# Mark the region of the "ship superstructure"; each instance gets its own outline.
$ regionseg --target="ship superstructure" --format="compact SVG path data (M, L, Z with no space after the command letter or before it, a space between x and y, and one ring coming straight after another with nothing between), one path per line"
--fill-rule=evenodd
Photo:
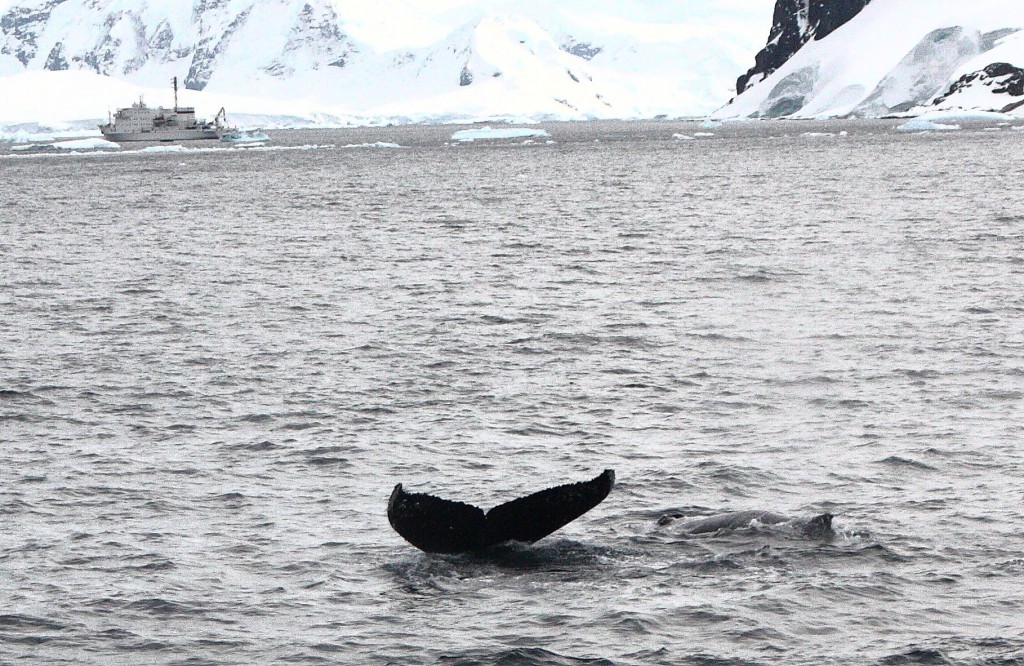
M173 80L174 94L174 107L170 109L162 107L149 107L141 100L129 107L119 109L107 123L98 127L105 138L115 142L138 141L169 141L218 139L222 133L229 130L224 124L226 111L222 108L212 122L196 118L194 107L182 107L178 105L178 85L176 76Z

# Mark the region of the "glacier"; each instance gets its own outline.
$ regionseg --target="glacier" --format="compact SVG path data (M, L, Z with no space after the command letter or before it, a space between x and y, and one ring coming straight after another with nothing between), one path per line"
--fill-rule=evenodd
M0 0L0 123L10 131L87 129L116 108L142 98L154 105L170 103L170 79L176 75L184 84L180 102L209 117L223 106L234 124L269 128L425 122L498 122L704 116L731 94L736 76L759 46L771 18L772 0L730 0L714 4L687 0L561 0L555 3L536 0L222 0L156 3L145 0Z
M711 121L769 118L910 117L937 111L991 111L1024 117L1024 3L1013 0L731 0L712 3L682 0L374 0L179 0L160 4L143 0L0 0L0 139L91 135L109 112L142 98L152 105L171 104L170 79L176 76L185 84L179 100L208 117L224 106L233 125L266 129L419 123L531 123L556 120L707 117Z
M934 110L966 110L1003 111L1021 115L1024 103L1024 4L1013 0L976 0L967 4L958 0L871 0L847 21L823 38L808 41L779 66L747 86L733 100L710 115L714 118L804 118L914 116Z
M453 133L450 139L461 142L472 142L478 140L490 140L524 138L548 137L549 133L545 130L541 129L523 128L501 128L481 127L483 128L462 130Z

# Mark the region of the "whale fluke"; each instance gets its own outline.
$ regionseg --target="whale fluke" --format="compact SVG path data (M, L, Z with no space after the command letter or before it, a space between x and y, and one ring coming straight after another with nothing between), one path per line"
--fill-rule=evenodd
M604 500L614 486L615 475L613 470L607 470L590 481L567 484L539 491L497 506L486 512L474 506L425 494L405 492L400 483L395 486L388 503L388 519L393 528L411 544L426 552L454 554L480 550L508 541L534 543L581 516Z

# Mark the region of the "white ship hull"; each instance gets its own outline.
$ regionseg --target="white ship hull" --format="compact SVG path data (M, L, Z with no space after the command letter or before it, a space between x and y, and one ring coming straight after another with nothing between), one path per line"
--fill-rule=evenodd
M101 127L101 132L106 139L116 142L130 142L135 141L158 142L215 139L220 138L217 129L166 129L153 131L131 132L122 132Z

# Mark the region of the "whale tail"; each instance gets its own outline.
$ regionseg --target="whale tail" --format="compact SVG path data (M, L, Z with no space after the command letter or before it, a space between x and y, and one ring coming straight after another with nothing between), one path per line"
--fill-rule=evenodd
M607 497L614 485L615 475L613 470L606 470L592 480L549 488L495 507L486 512L475 506L423 494L405 492L400 483L395 486L388 503L388 519L393 528L411 544L426 552L454 554L484 549L506 541L535 542L554 532L596 506Z

